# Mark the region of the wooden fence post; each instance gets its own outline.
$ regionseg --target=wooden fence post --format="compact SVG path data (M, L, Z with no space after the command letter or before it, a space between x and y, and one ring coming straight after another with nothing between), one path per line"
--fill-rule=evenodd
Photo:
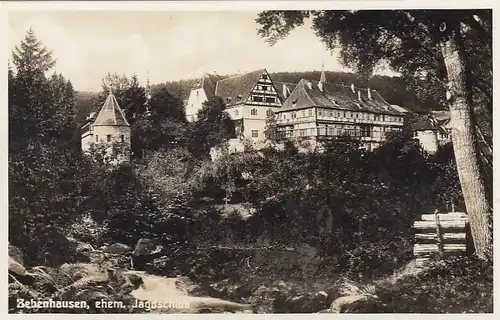
M434 215L436 223L436 232L437 238L438 254L440 259L444 256L443 243L443 239L441 229L440 219L439 216L438 211L436 208Z

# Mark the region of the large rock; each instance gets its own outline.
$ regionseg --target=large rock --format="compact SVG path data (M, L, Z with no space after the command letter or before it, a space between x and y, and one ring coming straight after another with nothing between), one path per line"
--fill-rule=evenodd
M17 262L22 265L24 265L24 260L23 258L24 256L20 249L14 246L9 243L8 246L8 253L9 257L10 257Z
M255 290L252 295L249 299L249 302L253 305L255 313L273 313L278 312L283 313L286 308L287 303L285 303L287 299L294 295L295 293L292 286L283 281L279 281L274 283L270 286L266 286L262 285Z
M103 251L105 253L120 254L124 254L130 252L132 249L128 246L124 244L120 243L114 243L104 248Z
M356 294L358 295L353 295L341 297L334 300L330 307L330 312L333 313L374 313L383 312L385 307L380 301L376 295L370 294Z
M312 301L312 306L313 312L317 312L325 309L328 308L328 294L324 291L319 291L313 296Z
M147 263L151 263L155 258L159 258L162 254L163 250L163 246L157 244L154 240L142 238L137 243L133 252L132 263L132 267L137 270L143 270Z
M8 267L9 274L10 273L12 273L16 275L23 276L26 274L26 270L24 266L9 256Z

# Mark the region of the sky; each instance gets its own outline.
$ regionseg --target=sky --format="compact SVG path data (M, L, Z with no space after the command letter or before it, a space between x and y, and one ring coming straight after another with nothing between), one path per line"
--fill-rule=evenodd
M205 72L224 74L242 73L264 68L271 72L321 70L323 62L327 71L351 71L337 62L338 51L330 52L314 33L309 22L293 31L289 36L272 47L257 35L258 24L254 21L259 11L212 11L208 12L182 11L36 11L10 11L9 16L9 45L11 50L20 44L30 26L38 37L53 54L56 59L56 71L71 80L75 89L81 91L98 91L101 87L101 81L107 74L115 72L129 76L136 74L141 82L145 83L148 72L151 84L174 80L198 78ZM379 73L393 75L390 71L381 69Z

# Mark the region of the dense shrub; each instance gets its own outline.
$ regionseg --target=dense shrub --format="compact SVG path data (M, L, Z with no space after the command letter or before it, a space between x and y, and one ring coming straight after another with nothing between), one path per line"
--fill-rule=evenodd
M378 288L377 296L387 305L389 312L402 313L412 312L425 313L493 313L493 264L478 259L470 258L456 258L438 263L424 273L412 276L407 276L395 283Z

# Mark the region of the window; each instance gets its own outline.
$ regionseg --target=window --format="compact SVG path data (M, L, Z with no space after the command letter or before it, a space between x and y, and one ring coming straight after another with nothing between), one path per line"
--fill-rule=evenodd
M239 115L239 111L236 109L234 112L235 116L238 116Z
M292 115L293 118L296 118L296 112L293 112Z
M263 74L262 77L262 79L267 80L268 78L267 74Z
M258 130L252 130L251 133L252 138L257 138L258 136Z
M199 91L197 89L196 94L198 97L199 95Z
M251 111L251 115L257 115L257 109L252 109Z
M322 116L322 110L320 109L318 109L318 115L321 116Z
M310 109L308 111L309 116L312 116L313 114L312 110L313 111L314 110Z
M98 142L98 135L96 135L96 140L94 141Z
M299 136L306 136L307 134L307 129L300 129L299 134Z
M329 117L333 117L333 113L331 110L329 113Z
M305 117L306 115L305 110L302 110L302 117Z
M276 102L276 98L272 97L266 97L265 101L268 103L274 103Z
M356 112L355 117L358 118L359 118L359 116Z
M263 102L263 97L254 96L252 97L254 102Z
M346 115L346 114L347 113L343 112L343 116L345 119Z
M267 117L268 116L272 116L273 115L273 111L270 109L269 108L266 112Z
M121 139L122 144L125 140L125 139L124 135L121 135L120 139L121 137Z
M109 133L107 136L107 142L111 142L111 136Z
M371 137L372 128L369 126L362 126L361 129L361 136L364 137Z
M268 87L266 86L261 86L261 90L263 91L267 91L268 89Z

